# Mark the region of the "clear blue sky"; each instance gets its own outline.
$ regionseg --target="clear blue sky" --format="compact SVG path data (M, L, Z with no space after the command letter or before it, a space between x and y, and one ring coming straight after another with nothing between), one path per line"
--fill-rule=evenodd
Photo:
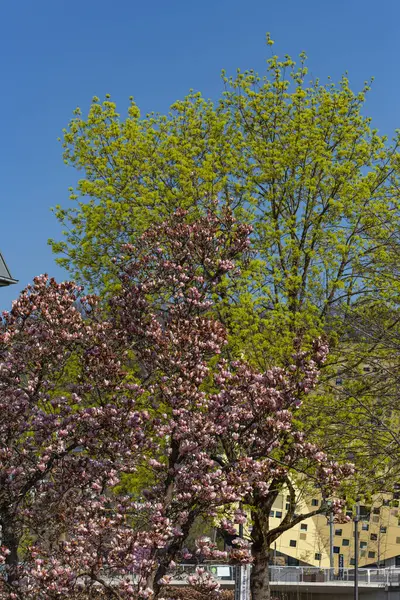
M0 14L1 85L0 107L1 133L0 157L1 173L0 247L13 274L21 283L0 290L0 309L9 308L12 298L37 274L47 272L61 280L67 276L55 264L47 239L60 236L60 228L49 209L56 204L68 203L68 186L74 183L76 176L73 170L63 165L58 137L76 105L86 110L92 96L110 93L123 113L132 94L144 113L152 110L166 112L171 103L193 87L208 97L217 98L221 90L220 69L233 73L239 67L263 70L268 51L264 44L266 31L271 31L277 53L296 55L303 50L307 52L312 75L324 79L328 74L337 79L346 69L355 89L373 74L376 79L367 104L367 111L380 131L390 133L400 126L400 79L398 73L400 53L398 34L400 19L400 4L399 0L242 0L155 0L146 2L131 0L10 0L1 3Z

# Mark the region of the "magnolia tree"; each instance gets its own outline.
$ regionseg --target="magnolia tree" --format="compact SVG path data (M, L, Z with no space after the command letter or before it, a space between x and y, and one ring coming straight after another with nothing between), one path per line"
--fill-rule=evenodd
M111 598L134 600L160 597L179 561L189 558L184 544L198 516L216 519L222 509L233 516L221 522L227 531L234 531L233 526L249 518L253 527L252 541L237 540L229 556L200 538L197 551L209 559L253 562L252 600L268 599L268 552L270 543L286 529L314 513L295 515L296 493L293 481L296 475L315 483L327 499L350 468L340 467L303 438L292 416L302 398L316 383L318 361L322 363L327 353L323 342L316 342L312 358L298 352L290 369L258 373L244 362L230 362L225 353L228 338L223 325L211 315L212 297L225 278L236 278L235 259L247 252L249 228L235 222L230 213L222 209L188 224L185 212L179 210L167 222L151 229L115 260L120 272L120 290L109 299L106 314L94 297L80 297L80 290L72 284L58 284L42 276L23 292L9 313L4 313L0 335L0 521L2 537L0 599ZM279 527L270 531L268 517L273 500L286 485L291 497L290 508ZM199 571L189 582L213 596L218 592L215 582ZM241 502L250 509L246 513L238 508Z
M121 344L133 349L142 380L147 382L152 408L156 412L163 443L154 446L149 461L157 481L143 493L148 500L163 502L163 510L171 522L179 525L180 536L171 544L152 550L151 557L153 569L147 581L149 588L158 595L177 559L188 558L184 549L185 539L198 515L214 517L217 509L226 508L233 516L232 520L224 519L220 525L235 534L235 525L248 519L252 528L252 541L236 540L228 558L204 540L199 540L197 551L207 558L227 558L236 562L253 562L252 591L254 599L267 598L269 593L268 574L269 547L280 534L302 520L331 509L340 514L340 502L327 502L343 477L351 472L351 466L336 464L315 446L307 442L291 418L302 399L316 384L318 365L324 362L328 347L320 340L316 341L311 357L299 351L287 371L279 368L260 374L243 361L231 362L224 355L228 335L221 324L211 317L212 297L222 278L238 276L233 259L242 255L248 244L248 228L236 224L229 212L224 212L222 220L212 215L191 225L184 222L188 215L178 210L172 222L153 228L134 246L126 245L121 259L125 272L121 280L122 292L111 301L113 325ZM306 481L320 492L325 500L317 510L299 514L296 481ZM270 509L277 495L286 488L290 497L289 509L278 528L269 527ZM192 584L215 592L215 581L201 573L190 580ZM243 502L249 510L245 512L237 508Z
M121 497L117 511L106 492L116 484L121 467L128 473L136 468L136 453L143 447L146 428L145 417L136 411L135 394L127 394L123 384L124 374L110 339L111 325L86 316L92 314L96 305L93 297L82 298L79 311L76 304L80 290L73 284L59 284L42 275L23 292L9 313L4 313L0 333L0 507L1 542L0 561L3 565L0 582L0 598L73 598L85 585L89 590L95 582L107 589L108 582L99 583L99 573L107 551L110 557L118 556L126 542L126 516L133 505Z
M0 507L2 580L0 584L1 598L55 598L88 595L122 598L147 598L159 589L158 581L182 548L182 543L195 517L237 497L229 488L210 501L210 495L203 483L203 477L209 477L211 486L218 477L216 466L207 454L212 441L201 440L204 423L201 384L207 373L207 364L223 342L223 329L217 322L199 317L209 305L206 298L223 275L232 268L232 259L247 247L247 229L236 226L231 219L206 218L183 231L177 214L175 227L167 225L144 236L137 260L131 260L122 276L123 292L111 301L110 319L102 318L94 297L81 297L79 288L40 277L20 295L10 313L4 313L0 333L0 438L1 468ZM128 495L121 492L120 480L147 470L152 473L150 490ZM189 239L186 262L180 267L168 264L168 243L179 233ZM132 364L140 368L139 378L134 378ZM181 291L178 279L191 282ZM161 289L157 277L169 283ZM170 302L174 295L178 300L174 310ZM164 250L154 245L166 240Z

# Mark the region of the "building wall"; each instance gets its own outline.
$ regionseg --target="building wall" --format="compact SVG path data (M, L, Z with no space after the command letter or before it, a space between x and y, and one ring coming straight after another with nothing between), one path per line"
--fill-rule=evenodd
M400 526L398 502L389 494L381 494L375 498L369 515L365 515L359 523L359 566L373 565L390 566L400 566L398 558L396 565L396 557L400 557ZM322 568L330 567L330 556L329 523L325 516L320 515L308 519L282 534L271 550L285 555L297 561ZM334 565L337 570L339 564L339 555L343 555L344 567L352 567L354 563L354 524L352 520L344 524L334 523ZM286 511L286 495L282 494L277 499L270 514L271 528L276 527L285 515ZM314 497L303 501L299 507L298 512L307 512L317 508L322 498Z

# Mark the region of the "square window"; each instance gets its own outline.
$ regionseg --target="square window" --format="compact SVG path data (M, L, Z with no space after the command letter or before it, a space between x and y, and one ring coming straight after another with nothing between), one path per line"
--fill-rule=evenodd
M400 544L400 537L396 537L396 544Z
M274 517L275 515L274 511L272 509L270 512L270 517Z
M351 558L350 561L350 565L355 565L355 558Z
M308 527L308 525L304 523L301 523L300 528L301 530L306 531L307 531Z
M337 536L341 536L342 534L342 529L336 529L335 531L335 535Z
M371 551L369 551L368 554L368 558L375 558L375 552Z
M345 546L349 546L350 542L350 540L348 539L343 539L342 541L342 545Z
M363 368L364 372L370 372L371 370L371 368L369 367L365 367Z
M286 501L289 502L290 502L290 495L287 495L286 497Z
M321 554L319 553L315 553L315 561L320 561L321 559Z
M361 541L360 544L360 548L363 549L367 547L367 542L365 541Z
M381 526L380 529L380 533L384 534L388 531L387 530L386 526Z
M297 545L297 541L295 540L290 540L289 544L291 548L292 547L296 547Z
M362 523L362 530L364 531L368 531L369 529L369 524L367 523Z
M287 512L290 508L290 504L288 503L286 503L285 508L285 509Z
M276 511L275 515L277 519L278 518L282 518L282 512L280 511Z
M378 537L377 534L373 533L371 533L370 536L370 540L373 541L377 541Z
M342 385L343 381L344 380L340 377L337 377L336 380L336 385Z
M380 509L379 507L375 507L374 509L373 507L373 514L378 515L380 514Z
M334 546L333 547L333 553L338 554L340 553L340 547Z
M319 504L319 503L318 499L312 499L311 504L313 506L318 506Z
M300 540L304 540L303 541L307 539L307 534L305 533L300 533Z

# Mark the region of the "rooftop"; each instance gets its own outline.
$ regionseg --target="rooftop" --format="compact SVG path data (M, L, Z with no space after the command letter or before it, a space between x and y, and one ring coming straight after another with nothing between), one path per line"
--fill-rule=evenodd
M6 286L17 283L18 280L13 279L4 259L0 251L0 287Z

